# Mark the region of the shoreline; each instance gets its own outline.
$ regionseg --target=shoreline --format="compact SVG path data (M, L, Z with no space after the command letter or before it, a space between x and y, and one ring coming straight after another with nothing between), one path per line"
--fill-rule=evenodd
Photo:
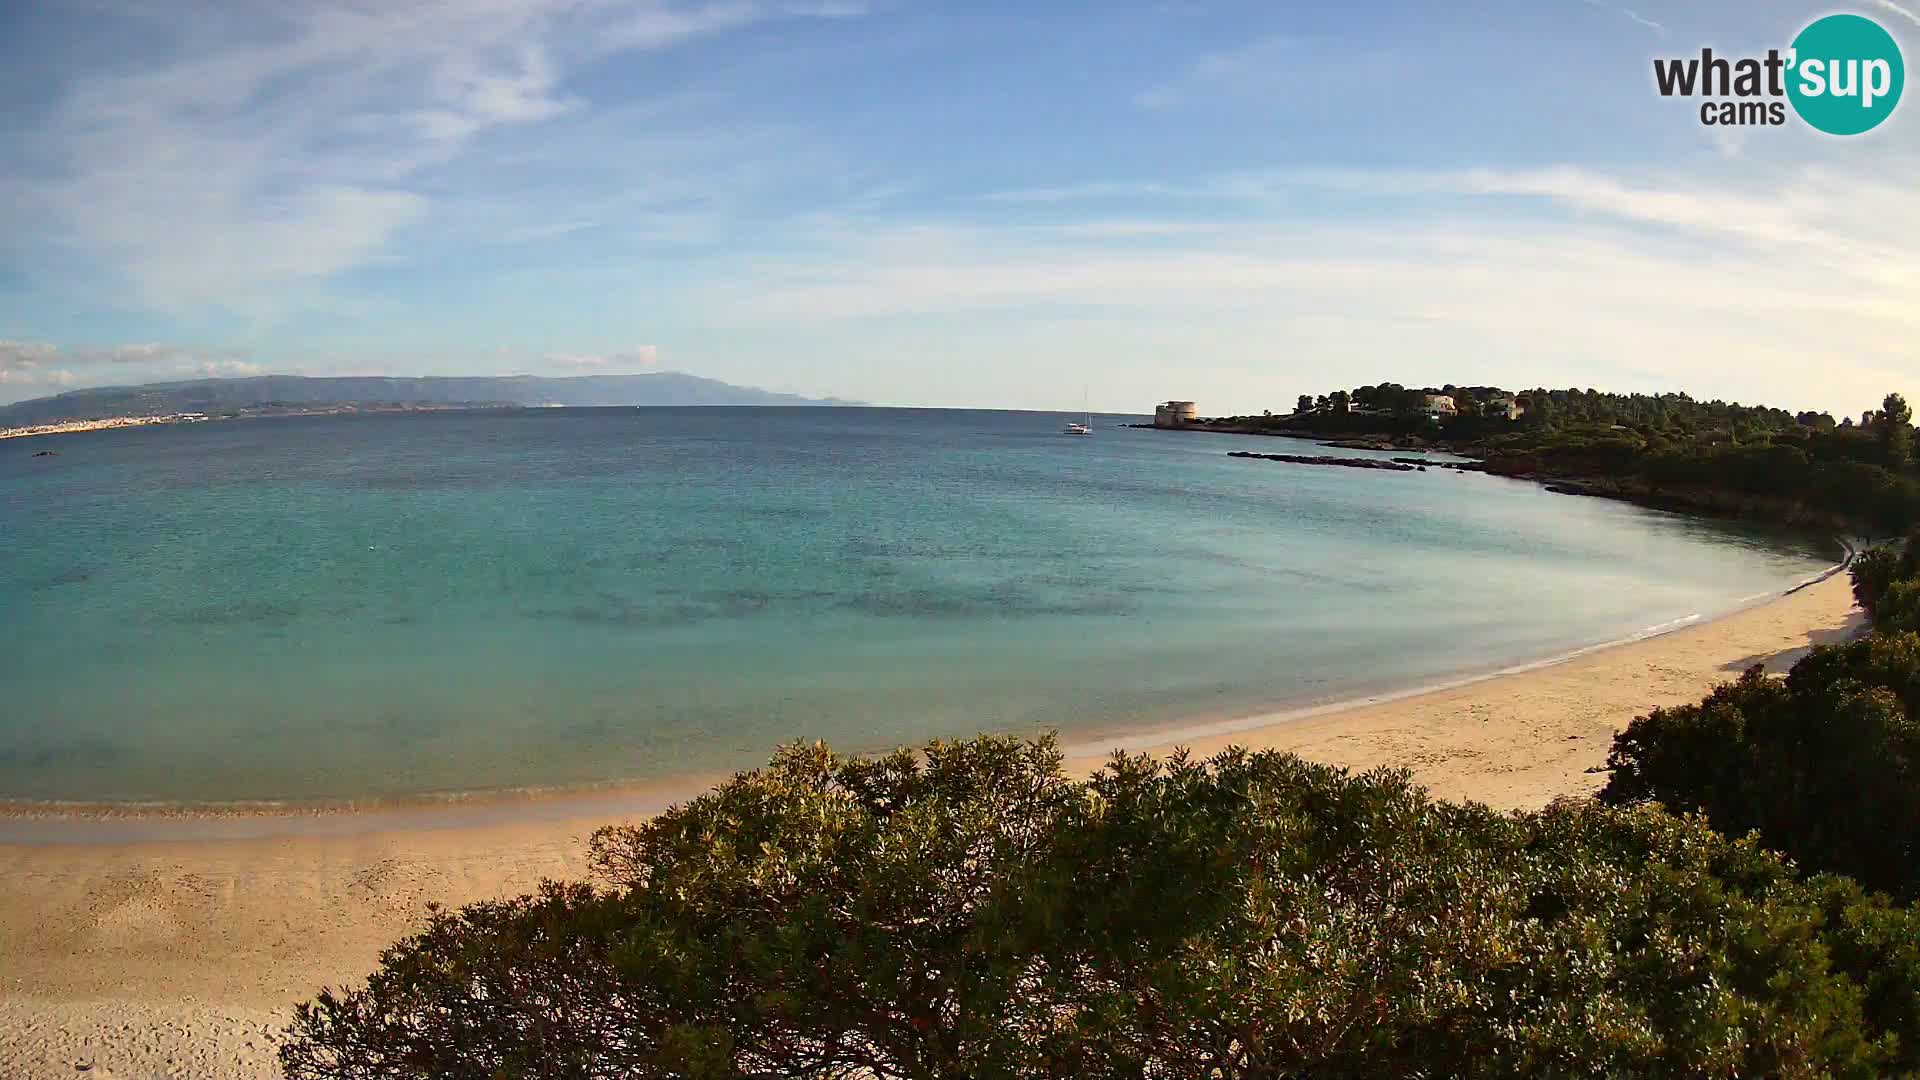
M740 770L719 770L568 785L481 789L333 800L249 800L226 802L110 802L0 799L0 845L107 844L348 834L394 830L467 828L512 822L564 820L588 813L656 813L707 791ZM1281 724L1389 704L1548 668L1598 653L1713 624L1777 602L1845 572L1858 552L1855 543L1844 537L1834 537L1844 553L1840 562L1783 590L1744 598L1721 612L1686 616L1615 638L1529 660L1474 669L1404 685L1388 685L1332 699L1215 714L1199 713L1145 726L1087 727L1054 732L1069 759L1086 757L1100 747L1130 751L1172 745L1180 740L1259 731Z
M1062 748L1069 758L1085 757L1099 746L1134 752L1170 747L1186 740L1264 731L1286 724L1367 709L1473 687L1496 680L1538 672L1613 650L1655 641L1666 636L1711 626L1787 599L1846 572L1859 552L1855 544L1846 538L1835 537L1846 555L1839 563L1788 588L1745 598L1726 610L1709 615L1691 615L1655 625L1629 635L1517 663L1472 670L1421 683L1312 704L1192 721L1171 727L1093 732L1087 737L1068 739L1068 733L1061 733ZM0 820L5 813L0 803Z
M497 820L453 824L426 814L393 828L133 842L0 844L0 1075L72 1075L80 1062L95 1076L263 1077L276 1075L273 1033L322 986L354 985L373 970L381 949L418 927L430 902L450 907L529 892L543 879L588 878L585 840L594 828L651 812L643 805L570 804L522 801ZM1202 757L1230 744L1283 751L1348 768L1403 767L1438 798L1479 801L1498 808L1537 808L1556 798L1588 796L1602 784L1612 734L1654 707L1692 702L1754 663L1780 671L1814 645L1847 639L1862 626L1847 578L1836 571L1805 587L1721 618L1536 667L1400 698L1299 716L1271 713L1233 732L1161 734L1168 741L1135 749L1163 755L1179 745ZM1100 768L1107 753L1070 755L1064 766L1075 776Z
M1605 785L1605 755L1616 732L1654 708L1694 703L1755 664L1779 674L1817 645L1841 643L1867 630L1844 572L1850 560L1780 594L1712 619L1411 691L1194 727L1155 741L1145 738L1117 740L1126 751L1162 757L1181 747L1200 758L1232 746L1290 751L1311 760L1354 769L1404 767L1437 799L1483 802L1497 809L1536 809L1559 797L1589 797ZM1067 747L1069 772L1090 771L1111 755L1094 749L1110 739Z

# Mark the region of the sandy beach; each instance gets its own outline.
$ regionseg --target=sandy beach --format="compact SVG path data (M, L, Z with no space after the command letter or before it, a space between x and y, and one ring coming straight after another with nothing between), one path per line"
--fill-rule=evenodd
M0 1077L254 1077L275 1075L271 1040L297 1000L366 975L384 946L416 925L429 901L450 905L531 889L541 878L584 875L584 838L600 824L649 811L686 792L681 790L532 805L484 817L423 811L278 830L256 824L232 834L84 843L72 827L47 831L62 842L0 845ZM1595 651L1552 665L1396 699L1311 714L1248 719L1231 731L1191 732L1177 740L1202 755L1230 744L1277 748L1355 768L1406 766L1438 796L1518 809L1597 790L1611 734L1651 707L1691 701L1755 662L1781 671L1812 645L1843 639L1858 625L1847 577L1839 574L1756 608L1661 636ZM1069 739L1074 770L1095 769L1104 754ZM1173 745L1148 739L1128 748L1167 752Z

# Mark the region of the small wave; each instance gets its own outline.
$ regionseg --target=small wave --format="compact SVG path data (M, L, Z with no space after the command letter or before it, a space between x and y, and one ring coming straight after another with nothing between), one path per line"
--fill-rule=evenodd
M1626 637L1622 641L1638 641L1662 635L1700 621L1703 617L1700 613L1696 612L1678 618L1644 628ZM1741 600L1739 604L1746 604L1748 600ZM1771 594L1760 594L1766 596Z

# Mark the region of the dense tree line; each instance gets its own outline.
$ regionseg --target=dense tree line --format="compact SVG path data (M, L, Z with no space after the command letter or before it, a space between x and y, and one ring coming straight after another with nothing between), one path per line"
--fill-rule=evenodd
M1880 409L1837 421L1827 414L1695 399L1685 394L1625 395L1578 389L1511 392L1492 387L1445 386L1414 389L1388 383L1313 397L1302 395L1292 416L1229 418L1233 426L1347 435L1371 434L1423 439L1484 458L1493 472L1599 482L1603 493L1664 500L1692 508L1896 535L1920 525L1920 468L1915 461L1913 411L1899 394L1888 395ZM1423 405L1429 392L1452 396L1458 415L1431 417ZM1518 419L1508 419L1508 399L1524 410Z
M734 1077L1878 1076L1920 1068L1920 921L1840 877L1807 877L1751 840L1726 840L1700 819L1579 802L1519 815L1433 802L1400 771L1354 776L1283 754L1230 751L1204 761L1119 757L1090 782L1065 777L1054 743L986 737L862 760L803 745L648 823L604 829L592 840L599 882L548 886L538 895L435 914L426 930L392 947L364 989L324 995L301 1009L282 1053L291 1078Z

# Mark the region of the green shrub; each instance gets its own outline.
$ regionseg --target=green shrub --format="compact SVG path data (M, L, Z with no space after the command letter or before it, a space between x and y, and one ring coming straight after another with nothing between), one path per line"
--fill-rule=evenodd
M1891 632L1920 632L1920 578L1905 578L1892 582L1877 600L1872 610L1872 619L1876 629Z
M1915 587L1920 581L1920 538L1910 537L1903 542L1878 547L1862 553L1853 560L1851 571L1855 598L1873 619L1876 628L1920 630L1920 612L1916 612Z
M1899 551L1889 546L1881 546L1861 553L1854 558L1850 569L1853 595L1862 608L1871 613L1881 597L1899 574L1901 556Z
M1914 1068L1919 1042L1915 916L1838 879L1801 880L1778 856L1655 809L1566 804L1523 815L1433 802L1400 771L1355 776L1281 754L1230 751L1203 762L1119 757L1092 781L1068 780L1053 742L983 738L863 761L801 746L648 823L601 830L592 841L599 884L547 886L540 895L436 914L425 931L391 948L364 989L326 994L301 1009L281 1056L291 1078L744 1077L1871 1076Z
M1911 900L1920 894L1920 696L1920 635L1880 633L1845 645L1819 648L1797 664L1785 680L1769 678L1757 666L1735 683L1719 687L1701 704L1658 710L1637 720L1615 738L1609 761L1613 771L1601 799L1618 804L1654 799L1675 810L1704 813L1717 828L1735 834L1757 829L1762 841L1814 869L1838 872Z

